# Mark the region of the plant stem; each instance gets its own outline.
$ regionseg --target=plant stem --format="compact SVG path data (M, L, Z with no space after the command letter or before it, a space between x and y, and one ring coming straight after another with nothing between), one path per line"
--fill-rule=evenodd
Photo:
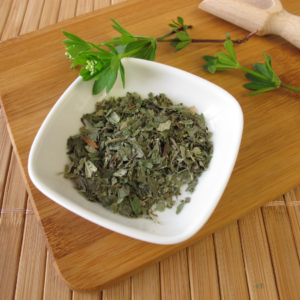
M261 78L265 80L270 81L270 80L269 78L262 75L256 72L241 66L239 67L241 70L245 70L244 71L253 75L257 77Z
M300 89L286 84L281 83L281 86L285 88L299 92L300 92Z
M121 59L125 57L127 57L136 53L143 49L143 47L139 47L141 48L137 48L131 51L121 55L120 58Z
M191 39L191 43L223 43L228 40L226 39L221 39L223 40L215 39ZM239 44L246 42L250 39L252 35L253 35L258 31L250 33L246 38L239 40L241 39L234 40L230 40L234 43ZM160 37L156 39L159 42L182 42L181 40L177 39L160 39L161 37ZM169 33L169 35L165 35L165 38L166 37L170 36L173 33Z
M226 39L224 40L205 39L192 39L188 40L188 39L185 41L191 41L191 43L205 43L209 42L216 43L222 43L226 41ZM179 39L165 39L163 40L156 40L159 42L186 42Z
M217 39L190 39L191 43L223 43L228 40L226 39L221 40ZM179 39L165 39L163 40L156 40L159 42L184 42ZM232 40L233 43L237 43L239 44L247 41L244 39L242 40Z
M160 36L157 38L155 39L158 41L159 41L168 37L176 33L176 31L184 31L184 28L182 27L178 29L177 30L173 29L168 33L164 35ZM192 25L190 25L189 24L188 29L191 29L192 27Z
M114 44L118 43L118 40L113 40L105 42L97 44L95 45L97 46L104 46L110 44Z

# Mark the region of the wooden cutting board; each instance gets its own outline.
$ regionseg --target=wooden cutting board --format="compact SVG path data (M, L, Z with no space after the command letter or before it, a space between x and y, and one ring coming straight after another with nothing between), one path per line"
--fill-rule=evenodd
M223 44L193 44L178 53L172 53L173 49L165 43L160 44L156 61L182 69L209 80L224 88L238 100L243 110L245 122L243 137L239 154L232 176L217 208L207 223L197 234L187 241L176 245L157 245L139 241L110 231L85 220L61 207L40 193L33 185L28 177L27 164L30 147L39 128L46 116L63 92L78 75L78 71L71 70L64 54L64 47L60 40L64 39L61 29L77 34L81 37L96 43L110 39L116 35L111 26L110 16L116 19L133 34L151 35L157 37L169 31L167 24L178 16L182 16L188 24L192 24L191 37L223 39L226 32L230 32L232 38L244 38L249 33L237 27L198 9L199 0L178 0L168 1L154 0L128 2L97 11L5 42L0 45L0 93L14 147L22 167L28 190L51 252L61 275L65 282L71 289L86 291L94 289L102 289L153 264L182 249L266 203L300 184L300 95L292 91L280 89L253 97L246 97L247 91L241 85L246 82L243 72L234 70L213 75L205 72L202 68L202 55L212 55L223 50ZM300 87L299 70L299 50L279 37L273 36L262 37L254 36L249 42L236 46L237 56L241 64L249 68L253 62L263 62L262 49L272 56L274 68L278 75L285 83ZM284 0L283 4L286 9L294 14L300 15L300 7L296 1Z

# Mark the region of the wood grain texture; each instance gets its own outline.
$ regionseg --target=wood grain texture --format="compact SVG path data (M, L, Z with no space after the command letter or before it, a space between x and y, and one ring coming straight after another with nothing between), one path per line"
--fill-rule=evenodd
M131 299L133 300L137 300L141 299L146 300L159 300L161 295L160 288L160 277L159 264L156 264L152 266L133 276L131 280L132 284L132 294Z
M23 236L23 241L21 251L15 295L15 300L22 300L26 299L37 300L42 299L43 295L46 260L46 249L44 241L43 233L42 233L32 209L32 206L28 198L27 211L25 222L25 226Z
M9 169L7 177L7 183L5 187L4 195L3 199L2 210L17 209L21 209L25 210L26 204L26 190L24 182L20 171L20 167L17 161L15 153L13 151L11 158Z
M131 280L132 279L128 278L116 284L107 289L103 290L102 295L102 300L131 300Z
M106 7L110 6L111 2L110 0L95 0L94 3L94 10L100 9Z
M222 299L244 299L242 300L250 299L249 296L246 278L243 258L237 222L233 222L233 223L226 227L218 231L214 234L218 268L219 278L220 291Z
M77 292L73 292L73 295L72 300L101 300L101 291L94 291L96 292L88 293L83 293Z
M259 209L249 214L239 220L240 235L243 251L246 272L250 297L252 299L262 300L267 299L278 300L278 296L269 249L263 220L261 210Z
M120 3L125 1L127 0L111 0L111 3L112 5Z
M6 23L7 19L13 0L4 0L0 1L0 37L1 37L4 27Z
M203 300L207 299L214 300L219 300L220 298L218 276L216 262L216 257L214 245L213 236L211 235L193 245L188 247L189 278L190 281L191 297L192 300Z
M180 68L212 81L224 88L237 98L243 110L245 120L244 133L240 151L231 179L219 204L209 221L194 237L182 244L170 246L159 246L138 241L122 236L90 223L72 214L43 196L29 181L27 173L27 160L30 146L39 127L57 99L76 77L77 73L69 69L69 62L65 59L63 46L58 42L62 37L60 29L63 28L93 41L105 40L116 35L112 31L109 16L116 18L133 33L158 36L166 32L166 25L173 16L181 15L194 27L191 34L196 37L212 36L222 38L225 32L231 32L232 37L247 35L245 31L197 9L198 2L192 0L184 2L177 0L172 2L172 10L167 3L154 0L150 2L144 1L132 1L124 3L72 19L61 24L3 43L0 48L5 59L0 58L2 66L0 73L0 91L14 144L28 182L28 188L34 200L34 206L45 232L49 248L52 252L65 281L74 289L83 290L103 288L125 278L198 241L202 238L266 203L299 184L300 161L299 156L300 138L298 125L300 121L299 95L292 92L280 90L255 97L255 106L252 98L245 97L246 92L241 86L245 81L241 72L228 72L228 77L221 74L208 74L202 71L200 57L205 54L213 54L223 49L223 45L190 45L190 50L184 49L178 54L172 54L169 45L159 45L157 61ZM237 46L236 51L241 63L248 67L260 57L262 49L271 54L276 71L285 82L296 85L300 85L297 75L298 49L278 37L270 36L265 38L253 37L249 43ZM59 20L74 16L77 8L77 1L62 1L59 16ZM32 59L25 60L13 51L16 44L24 50L24 55L31 55ZM286 0L284 6L300 14L299 8L292 1ZM124 249L126 249L126 261L120 261ZM23 104L25 94L27 103L25 115ZM101 33L95 30L99 24L101 18ZM70 233L76 231L75 241ZM133 251L139 248L140 256ZM78 257L81 262L74 263Z
M292 230L295 243L298 255L299 261L300 259L300 192L299 185L298 187L290 191L284 195L286 203L287 209L288 214L291 225Z
M1 258L0 268L2 275L0 287L0 299L41 299L43 292L45 265L45 258L46 250L40 228L33 228L33 224L37 225L37 221L33 213L29 218L27 214L25 229L24 227L25 209L24 210L26 192L19 167L16 162L15 155L13 152L10 167L10 172L6 182L7 186L6 200L3 206L2 214L0 222ZM3 116L1 111L0 125L1 131L0 169L1 187L0 185L2 199L2 186L4 179L5 169L7 168L11 151L11 145ZM38 25L35 18L27 18L23 29L23 34L28 30L36 30ZM34 3L39 13L35 13L32 0L26 11L27 16L34 14L34 17L39 16L41 7L40 3ZM42 266L40 263L40 253L36 247L36 242L42 245L43 249L42 254ZM19 19L11 19L10 22L16 24L23 22L23 15L19 14ZM6 3L7 5L8 1L1 1L1 6ZM14 18L18 18L18 14L14 14ZM34 235L38 241L32 239ZM5 258L5 262L1 261ZM30 209L30 206L26 208Z
M4 118L2 114L2 110L0 107L0 167L1 165L0 172L0 210L1 210L3 199L6 180L9 164L12 149L10 139L7 131L6 124Z
M41 16L39 26L39 28L43 28L49 25L54 24L57 22L60 8L61 2L61 0L45 0L42 13Z
M274 206L264 206L262 209L271 255L280 299L297 299L300 294L300 265L289 220L283 197L278 198L278 200L283 205L276 205L276 200Z
M11 5L9 14L7 18L6 25L4 28L1 38L2 41L18 36L22 26L23 20L25 13L27 7L28 1L20 0L13 0Z
M94 0L78 0L77 4L76 15L77 16L82 15L82 14L90 12L94 10Z
M160 267L161 291L161 300L179 300L183 299L187 300L191 299L190 295L189 278L188 270L187 253L186 248L160 262Z
M16 280L17 280L18 269L20 253L23 232L24 222L24 213L6 213L1 215L0 224L0 288L0 300L9 300L14 298Z
M54 267L54 262L49 253L48 251L47 254L47 258L46 267L45 278L44 289L43 300L51 300L55 299L64 300L71 300L72 298L72 293L65 285L59 276L57 272Z
M20 35L33 31L39 28L40 19L41 17L41 13L43 9L44 4L44 0L29 0L25 14L20 32Z
M3 201L2 212L0 216L0 274L0 300L14 299L16 279L18 271L20 252L22 241L24 222L26 196L26 192L23 179L20 175L19 167L16 161L15 155L12 155L4 197ZM20 209L17 211L14 209Z
M75 16L76 12L77 2L77 0L61 0L61 4L58 18L58 22L62 22L60 21L66 20Z

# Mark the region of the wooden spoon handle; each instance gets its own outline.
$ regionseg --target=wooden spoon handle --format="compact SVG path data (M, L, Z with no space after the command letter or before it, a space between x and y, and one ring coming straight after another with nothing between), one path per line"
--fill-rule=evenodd
M300 17L298 16L293 15L284 10L276 14L273 14L269 19L264 29L258 34L260 35L264 35L270 33L279 35L297 47L300 48Z

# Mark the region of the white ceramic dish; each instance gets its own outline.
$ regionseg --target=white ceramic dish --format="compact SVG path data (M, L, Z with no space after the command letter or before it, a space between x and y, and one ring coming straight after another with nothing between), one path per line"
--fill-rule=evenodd
M187 106L195 106L198 113L204 113L209 129L213 134L214 153L208 170L199 178L199 182L191 198L191 203L186 204L180 215L176 215L176 204L172 209L158 214L159 225L150 220L142 219L129 219L117 214L113 214L110 210L103 208L101 204L87 201L73 187L72 182L56 174L63 171L65 164L69 162L67 155L66 142L69 136L76 134L82 125L80 119L84 113L89 113L94 110L96 102L104 98L105 94L92 96L92 82L83 82L81 78L76 79L55 104L42 125L33 143L29 156L28 168L30 177L35 186L48 197L67 209L92 222L122 234L145 241L160 244L172 244L181 242L191 237L204 225L217 205L228 182L236 160L241 140L243 128L243 114L238 102L228 93L219 87L201 78L181 70L166 65L133 58L127 58L122 61L125 67L126 79L126 86L124 90L119 77L109 96L124 96L127 91L139 93L142 97L146 97L150 91L155 94L164 93L175 103L183 103Z

